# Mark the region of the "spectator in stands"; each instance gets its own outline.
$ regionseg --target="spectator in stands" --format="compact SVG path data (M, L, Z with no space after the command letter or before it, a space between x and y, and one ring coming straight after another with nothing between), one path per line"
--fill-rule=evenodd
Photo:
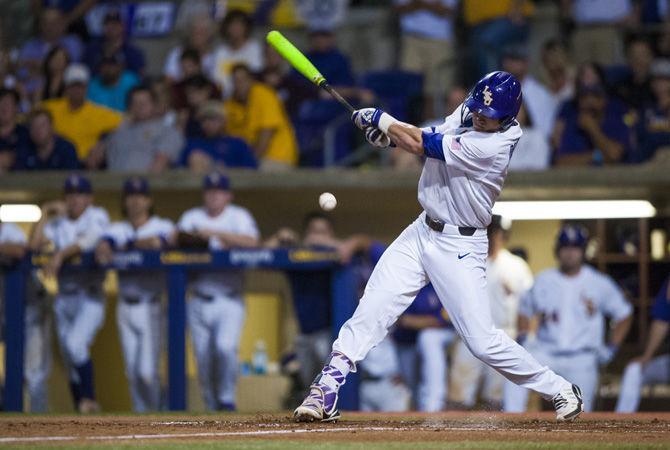
M614 83L614 90L617 96L628 105L638 108L652 101L653 96L651 91L650 80L650 68L654 58L653 50L649 41L641 37L635 37L629 41L626 49L627 65L616 67L609 69L610 74L615 78Z
M651 86L654 100L641 109L641 115L638 129L639 151L633 161L643 161L654 157L658 150L662 150L666 155L670 154L670 59L658 59L651 66Z
M88 88L88 99L96 103L121 112L125 111L127 93L141 82L136 74L125 67L125 58L122 52L118 52L104 56L100 63L98 74L94 76Z
M544 83L556 100L558 104L570 99L574 94L574 89L576 70L571 60L567 49L563 43L557 39L550 39L543 44L541 53L542 71L543 73L542 78Z
M145 58L143 52L138 48L127 42L123 20L118 10L110 10L106 14L103 20L103 33L102 37L91 42L86 49L84 57L84 61L93 73L97 73L100 67L100 63L105 56L115 54L120 51L124 56L126 68L141 77L145 64Z
M582 68L583 75L577 77L580 82L576 90L576 99L564 104L557 118L552 138L552 144L554 148L553 161L555 165L601 165L622 162L630 153L632 138L631 130L626 122L626 108L607 94L603 85L597 79L593 69Z
M30 95L39 89L40 75L43 60L54 46L58 45L66 49L71 61L76 62L81 61L84 47L78 37L65 34L65 25L62 14L58 8L44 8L41 12L39 19L39 36L30 40L23 45L19 53L20 77L25 82L27 91Z
M564 16L573 21L576 27L572 35L572 51L576 64L582 64L588 62L595 62L604 66L623 62L623 39L624 25L634 25L637 21L632 0L561 0Z
M226 97L232 94L232 70L235 65L243 63L253 72L260 72L263 67L263 52L261 44L252 37L253 25L251 17L243 11L234 9L229 11L221 24L220 33L223 41L215 51L213 72L209 75L219 86Z
M293 118L297 116L299 108L302 102L310 98L314 98L316 95L311 83L307 82L303 76L299 76L291 70L290 66L282 56L271 46L266 44L265 47L265 67L260 75L260 81L271 87L276 91L283 103L290 117Z
M223 103L218 101L207 101L198 112L198 118L204 137L194 138L189 138L181 156L181 165L188 167L196 173L204 174L214 169L223 169L227 167L238 167L257 168L257 162L252 149L241 139L224 135L224 110Z
M122 120L121 114L87 100L86 95L90 77L88 69L83 64L71 64L66 70L64 76L65 92L63 98L50 99L43 102L43 107L51 113L55 131L61 136L74 144L79 160L83 162L86 168L91 169L100 168L104 161L104 154L99 144L102 137L119 126Z
M162 76L151 81L150 86L156 101L156 116L161 118L164 124L169 127L178 127L178 114L176 109L174 106L174 94L173 87L167 78L167 77Z
M144 172L161 173L177 160L179 152L183 147L183 136L178 130L165 126L161 118L156 116L156 101L154 95L149 86L141 85L130 90L127 98L128 118L118 129L109 135L104 144L108 170L119 172Z
M535 126L527 112L525 105L522 106L515 120L522 126L523 133L516 146L512 154L509 164L509 171L536 170L545 170L549 168L551 161L551 148L549 142L549 138L540 130Z
M459 0L394 0L394 10L400 17L401 46L400 69L424 75L424 118L434 117L443 108L436 108L436 101L443 99L455 80L455 70L452 62L455 57L453 28Z
M65 91L64 74L67 67L70 63L70 58L66 50L60 46L55 46L48 53L42 65L42 84L41 88L37 93L38 95L34 103L53 98L58 98L63 96Z
M470 27L469 36L470 47L474 55L474 67L470 74L472 78L469 82L479 79L483 75L497 69L500 61L503 49L511 45L525 43L528 36L528 29L527 18L533 11L532 4L527 0L500 0L493 2L486 0L464 0L463 10L465 23Z
M163 74L169 79L174 82L184 80L195 73L184 73L184 55L187 50L193 52L190 56L197 55L198 63L198 67L202 67L205 73L211 74L214 70L214 53L213 49L214 31L214 24L210 17L204 16L196 16L191 21L187 35L184 42L172 48L166 58L163 70Z
M523 103L530 120L539 131L548 139L551 134L553 127L558 105L555 99L547 89L528 72L529 68L527 49L521 46L510 47L504 51L501 63L502 69L512 74L521 82L523 94Z
M186 97L186 86L194 80L198 80L204 85L212 88L213 92L206 94L210 97L220 99L221 97L220 92L203 72L199 53L195 49L186 48L182 53L180 59L180 68L183 78L176 82L172 81L173 99L173 105L178 111L188 107L188 103Z
M338 50L334 28L323 25L309 29L309 50L305 53L308 58L319 70L328 81L330 85L336 88L341 95L368 104L374 100L374 94L369 90L356 87L351 65L348 57ZM302 88L312 92L312 98L322 97L329 100L333 97L305 79L304 76L294 71L293 76L297 77L302 83Z
M19 147L15 170L77 170L81 166L74 147L70 142L55 134L50 113L44 109L36 109L29 115L30 139L26 146Z
M88 39L88 30L84 18L87 12L94 7L98 0L37 0L30 2L33 10L41 11L45 7L57 8L61 11L65 28L71 33L78 35L83 40Z
M29 140L29 133L27 128L18 122L18 112L20 97L16 90L1 88L0 91L0 174L8 171L14 166L17 156L18 148L25 146Z
M260 161L260 169L271 170L284 170L296 165L298 157L297 146L293 128L289 121L285 110L276 92L268 86L254 80L252 73L246 65L240 64L233 67L233 96L225 102L226 120L226 130L228 134L244 139L254 150L255 155Z
M207 78L203 74L193 76L182 83L180 83L183 88L184 104L181 106L179 114L179 123L184 132L187 137L203 137L203 132L196 117L199 110L208 100L212 100L220 98L220 92L214 84ZM175 96L179 95L178 91Z

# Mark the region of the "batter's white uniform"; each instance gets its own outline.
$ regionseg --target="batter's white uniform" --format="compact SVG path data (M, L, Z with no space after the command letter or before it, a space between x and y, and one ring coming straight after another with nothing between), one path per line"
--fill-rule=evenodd
M389 328L414 299L417 293L430 279L455 328L473 354L514 382L538 392L548 400L563 389L570 387L570 383L539 363L503 331L494 326L486 286L486 261L488 246L486 229L491 219L491 209L502 188L512 151L522 132L517 123L503 131L488 133L475 131L471 126L461 126L461 106L435 130L444 136L424 134L424 139L433 139L424 145L440 145L445 160L430 158L426 160L419 184L418 197L424 211L414 223L407 227L385 252L376 266L354 315L342 327L332 349L355 363L365 358L370 349L383 340ZM443 232L432 230L425 222L425 213L446 223ZM471 236L463 235L458 227L477 227Z
M193 272L189 282L190 300L187 305L187 314L198 367L198 375L205 403L208 409L213 410L234 406L235 400L238 365L238 346L244 320L245 309L242 296L243 282L243 273L238 270L210 270ZM259 232L250 211L230 203L219 216L210 217L203 208L194 208L184 213L178 223L178 229L185 232L194 233L201 229L249 236L259 238ZM209 250L219 250L224 248L223 244L217 237L209 240Z
M605 345L605 317L609 317L613 322L618 322L628 317L632 312L632 307L625 299L620 289L611 278L599 272L590 266L584 265L576 276L567 276L555 268L545 271L538 275L533 286L523 297L519 307L519 314L530 318L539 314L540 322L536 338L528 340L525 346L537 359L557 372L571 378L582 390L585 411L591 411L597 394L599 365L598 354ZM522 412L526 410L528 391L513 385L506 385L504 410L510 412Z
M518 307L521 295L531 287L533 282L533 275L528 265L524 260L505 249L501 249L495 258L487 257L487 288L491 304L491 310L494 324L512 338L516 339L516 328ZM498 372L483 364L470 353L463 341L459 341L454 350L453 367L453 377L460 381L461 401L464 406L472 407L476 404L478 390L480 385L482 390L481 394L483 399L490 402L502 402L504 379Z
M24 341L24 377L29 396L30 406L30 413L45 413L48 409L47 383L51 367L51 321L48 313L46 296L39 283L31 272L30 278L27 282L27 291L25 308ZM27 244L26 236L18 226L12 223L0 223L0 243ZM0 278L0 295L4 295L4 284Z
M74 384L79 383L79 376L74 368L87 363L90 359L90 348L96 335L104 320L105 304L101 289L104 276L103 270L70 271L62 270L58 277L59 289L54 304L57 333L62 354L70 373L70 379ZM44 230L45 237L52 242L57 251L77 243L83 252L90 251L94 249L109 223L108 213L102 208L90 205L78 218L73 220L66 216L55 218L46 224Z
M133 270L119 270L119 296L117 304L117 321L134 412L156 411L160 409L161 385L159 375L159 363L161 351L161 340L163 321L162 306L161 302L166 285L165 274L161 271ZM106 232L103 239L107 239L115 250L130 250L134 241L155 237L167 240L176 228L171 221L153 215L146 223L136 229L127 221L113 223Z
M389 335L382 342L370 351L365 360L361 362L361 382L359 387L360 407L361 411L394 412L408 411L410 402L410 390L401 382L397 353L394 342Z

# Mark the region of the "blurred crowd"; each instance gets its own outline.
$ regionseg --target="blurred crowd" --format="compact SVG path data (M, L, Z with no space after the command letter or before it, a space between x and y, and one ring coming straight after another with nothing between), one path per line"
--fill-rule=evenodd
M247 248L303 248L332 249L341 264L351 265L358 299L387 245L366 234L339 236L330 217L320 211L307 214L300 230L284 228L262 239L252 213L234 202L230 181L222 172L211 172L203 177L201 203L184 212L176 222L155 214L151 187L145 178L131 175L121 186L122 219L111 223L108 212L95 204L93 185L87 177L71 173L64 182L62 198L42 205L43 215L27 235L13 223L0 223L0 263L4 268L32 252L45 256L44 265L30 274L25 300L24 375L31 413L49 411L48 388L53 357L52 333L57 339L60 356L67 371L73 405L81 414L99 412L91 348L108 312L104 280L106 271L117 252L176 249L206 251ZM523 251L508 251L509 223L495 215L488 229L487 287L491 314L494 324L520 343L541 362L582 387L586 411L598 408L600 372L615 358L632 324L633 310L620 287L609 276L586 264L587 230L576 224L565 224L555 242L556 266L533 277ZM477 407L514 412L526 411L529 391L518 387L477 359L459 338L435 290L429 284L422 289L382 343L371 350L358 367L360 408L366 411L404 411L412 409L429 412ZM244 275L240 269L190 269L187 281L185 310L203 403L209 411L231 411L237 408L237 379L243 368L238 353L245 316ZM167 408L160 367L166 351L166 270L119 268L117 285L116 322L134 412L158 411ZM281 360L282 371L293 383L285 406L292 409L309 387L314 373L330 355L333 338L332 272L328 269L319 271L286 270L298 333ZM670 321L670 290L667 280L658 294L651 312L653 320L645 352L629 364L624 374L617 412L632 412L638 408L643 385L670 382L668 355L656 356L667 334ZM94 254L95 265L82 271L63 267L85 253ZM254 372L267 373L267 354L261 345L254 355Z
M201 174L215 167L241 167L265 170L286 170L294 167L353 166L364 164L390 165L400 170L418 168L421 161L397 152L379 156L346 123L346 111L297 72L264 43L263 34L271 28L269 14L280 2L276 0L251 1L244 10L222 7L221 2L206 2L200 13L176 18L187 22L185 37L166 54L161 73L148 73L146 56L131 36L126 9L98 0L77 1L33 2L35 28L32 38L0 53L0 172L77 169L159 173L172 168L187 168ZM498 0L394 0L386 6L396 20L388 39L395 46L396 62L386 69L354 74L350 54L338 48L338 34L344 29L342 15L368 3L379 8L385 2L339 1L306 18L303 24L306 55L340 93L357 106L381 106L400 119L429 124L454 111L467 95L469 86L483 74L501 68L514 74L522 83L525 103L518 119L525 131L511 162L511 170L537 170L566 165L597 166L663 159L670 140L670 9L668 0ZM537 31L538 12L547 10L550 5L557 36ZM100 35L93 35L85 18L99 7Z

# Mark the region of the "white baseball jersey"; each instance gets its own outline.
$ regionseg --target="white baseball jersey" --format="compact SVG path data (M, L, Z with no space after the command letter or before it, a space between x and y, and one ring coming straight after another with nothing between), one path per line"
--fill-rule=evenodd
M12 223L0 223L0 243L7 243L24 244L27 242L25 233L16 224Z
M135 241L155 237L166 239L174 232L175 226L172 221L153 215L146 223L136 229L127 221L112 223L106 231L103 238L113 240L114 248L119 250L128 248ZM133 271L119 271L119 283L120 295L123 297L147 300L165 289L164 275L154 272L133 270Z
M516 122L506 130L492 133L475 131L469 120L462 127L461 120L461 111L468 112L465 106L461 105L448 117L442 125L423 131L442 133L441 145L445 161L433 158L426 159L418 187L418 200L428 215L451 225L481 228L487 227L491 220L491 210L503 186L512 153L522 133L520 126Z
M48 222L44 229L44 234L53 244L56 250L61 250L71 245L78 244L82 251L90 251L94 249L110 222L107 211L100 207L90 206L76 219L71 219L66 216L56 218ZM59 277L59 290L64 293L78 291L86 287L94 286L97 290L100 286L103 276L103 271L75 271L62 273Z
M488 257L487 262L487 288L489 295L493 320L496 326L504 330L510 337L515 338L518 307L521 295L527 291L533 285L533 275L527 263L521 258L511 253L507 249L503 249L497 254L495 259Z
M177 226L180 231L194 233L200 230L209 230L249 236L259 238L259 232L254 219L248 210L237 205L229 204L219 216L213 217L209 216L204 208L200 207L186 211L181 217ZM241 294L242 289L243 275L239 270L212 270L194 273L191 286L194 291L211 296L236 296ZM220 250L225 248L224 244L217 238L212 237L209 242L209 250Z
M567 276L555 268L547 270L538 275L533 286L523 297L519 306L519 314L529 317L540 315L540 324L537 333L537 340L549 353L574 352L585 350L597 350L604 345L604 317L606 316L616 322L624 319L632 313L632 307L625 299L620 289L611 278L599 272L590 266L584 265L576 276Z

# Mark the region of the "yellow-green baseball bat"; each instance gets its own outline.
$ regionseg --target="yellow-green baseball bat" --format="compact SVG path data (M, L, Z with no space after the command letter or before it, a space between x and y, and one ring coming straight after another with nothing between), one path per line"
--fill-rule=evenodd
M331 87L323 76L310 61L306 58L304 54L279 32L275 30L268 32L266 38L267 42L285 59L298 71L309 80L332 95L335 99L353 113L356 109L335 90Z

